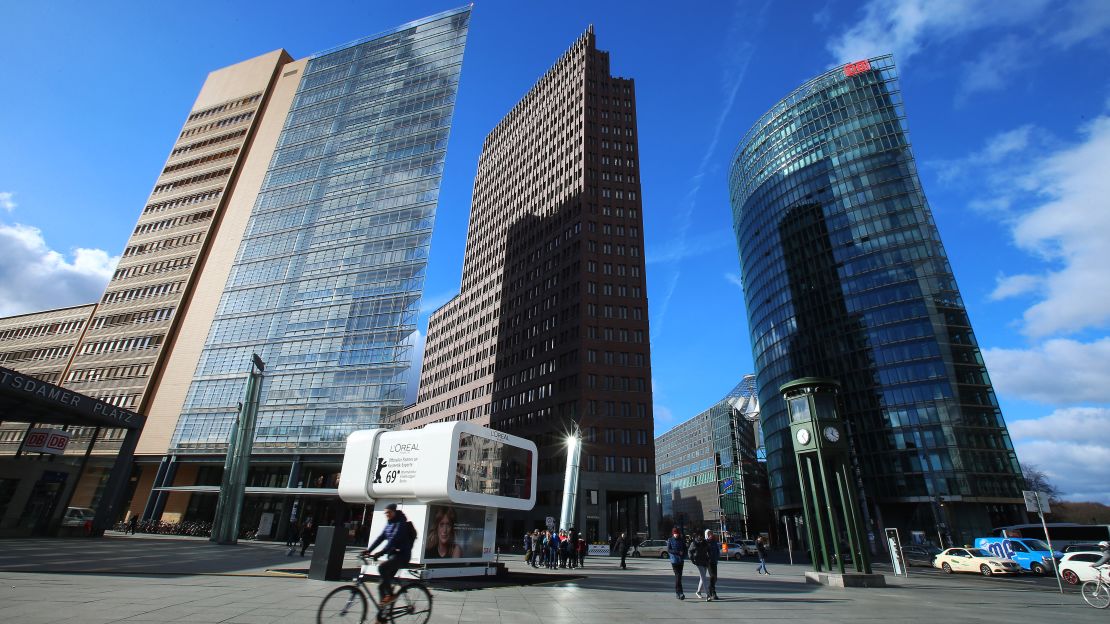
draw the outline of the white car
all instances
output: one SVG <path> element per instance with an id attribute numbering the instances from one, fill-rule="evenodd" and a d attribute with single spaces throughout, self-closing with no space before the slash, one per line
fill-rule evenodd
<path id="1" fill-rule="evenodd" d="M 629 553 L 633 557 L 654 557 L 665 558 L 668 556 L 667 549 L 667 540 L 644 540 Z"/>
<path id="2" fill-rule="evenodd" d="M 971 572 L 980 574 L 984 576 L 991 576 L 995 574 L 1009 574 L 1018 575 L 1021 571 L 1019 564 L 1010 559 L 997 557 L 986 550 L 974 548 L 949 548 L 936 556 L 933 565 L 949 575 L 955 572 Z"/>
<path id="3" fill-rule="evenodd" d="M 746 544 L 744 539 L 736 542 L 721 543 L 721 558 L 729 560 L 738 560 L 741 558 L 755 553 L 755 549 L 754 542 L 748 541 L 751 545 Z"/>
<path id="4" fill-rule="evenodd" d="M 90 508 L 76 507 L 68 507 L 62 521 L 62 526 L 70 526 L 83 527 L 86 521 L 91 521 L 95 516 L 95 510 Z"/>
<path id="5" fill-rule="evenodd" d="M 1097 580 L 1097 571 L 1091 564 L 1102 556 L 1099 552 L 1081 552 L 1069 552 L 1060 560 L 1059 567 L 1062 579 L 1072 585 L 1077 585 L 1088 580 Z"/>

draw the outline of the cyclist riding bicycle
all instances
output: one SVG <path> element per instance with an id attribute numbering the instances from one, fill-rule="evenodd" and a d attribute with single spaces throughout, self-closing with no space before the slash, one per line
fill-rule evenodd
<path id="1" fill-rule="evenodd" d="M 1110 542 L 1106 541 L 1101 541 L 1098 545 L 1102 554 L 1099 559 L 1092 563 L 1092 567 L 1098 567 L 1110 564 Z"/>
<path id="2" fill-rule="evenodd" d="M 379 565 L 377 570 L 380 577 L 379 592 L 381 605 L 385 605 L 393 601 L 393 580 L 398 570 L 409 563 L 416 536 L 415 528 L 402 511 L 398 510 L 396 504 L 390 503 L 385 508 L 387 524 L 380 535 L 369 546 L 362 554 L 376 560 L 384 554 L 388 559 Z M 384 540 L 385 546 L 377 554 L 370 554 Z"/>

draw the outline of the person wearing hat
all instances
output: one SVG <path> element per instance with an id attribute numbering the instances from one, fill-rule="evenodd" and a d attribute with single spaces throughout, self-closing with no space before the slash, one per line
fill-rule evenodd
<path id="1" fill-rule="evenodd" d="M 387 523 L 381 534 L 368 547 L 363 554 L 376 560 L 383 555 L 387 557 L 386 561 L 378 566 L 377 571 L 380 578 L 379 591 L 381 605 L 389 604 L 393 599 L 393 579 L 398 569 L 409 563 L 416 534 L 415 529 L 407 519 L 404 513 L 398 509 L 396 504 L 390 503 L 385 506 L 385 515 Z M 383 541 L 385 545 L 377 554 L 370 554 Z"/>
<path id="2" fill-rule="evenodd" d="M 687 545 L 679 530 L 676 526 L 672 531 L 672 536 L 667 542 L 667 550 L 675 577 L 675 589 L 676 597 L 680 600 L 685 600 L 682 584 L 682 573 L 687 552 Z"/>

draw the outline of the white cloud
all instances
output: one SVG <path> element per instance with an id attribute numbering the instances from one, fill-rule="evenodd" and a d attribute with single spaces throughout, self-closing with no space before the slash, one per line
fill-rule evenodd
<path id="1" fill-rule="evenodd" d="M 1079 331 L 1088 328 L 1105 328 L 1110 320 L 1110 296 L 1091 296 L 1095 293 L 1110 293 L 1110 272 L 1105 269 L 1105 246 L 1110 237 L 1110 157 L 1110 116 L 1101 116 L 1084 129 L 1085 139 L 1079 144 L 1059 151 L 1033 164 L 1027 180 L 1044 203 L 1020 216 L 1013 229 L 1014 240 L 1019 247 L 1039 256 L 1058 268 L 1046 270 L 1041 276 L 1044 282 L 1043 299 L 1025 312 L 1023 331 L 1032 338 Z"/>
<path id="2" fill-rule="evenodd" d="M 896 62 L 903 66 L 927 46 L 941 44 L 953 39 L 987 28 L 1004 27 L 1029 21 L 1042 13 L 1049 4 L 1049 0 L 872 0 L 863 9 L 863 18 L 852 21 L 852 27 L 827 42 L 827 48 L 838 64 L 893 52 Z"/>
<path id="3" fill-rule="evenodd" d="M 422 297 L 420 303 L 420 308 L 419 312 L 421 315 L 430 314 L 447 303 L 457 295 L 458 291 L 450 291 L 429 296 L 425 293 Z"/>
<path id="4" fill-rule="evenodd" d="M 725 273 L 724 278 L 731 283 L 735 285 L 743 291 L 743 283 L 742 279 L 738 274 L 732 273 Z"/>
<path id="5" fill-rule="evenodd" d="M 119 260 L 118 256 L 112 257 L 104 250 L 77 248 L 71 262 L 62 254 L 49 248 L 38 228 L 17 224 L 0 224 L 0 290 L 0 317 L 48 309 L 90 303 L 99 300 Z"/>
<path id="6" fill-rule="evenodd" d="M 1039 276 L 1027 274 L 1016 274 L 1008 276 L 1001 275 L 996 278 L 996 285 L 995 290 L 990 293 L 989 298 L 996 301 L 1037 291 L 1043 285 L 1043 279 Z"/>
<path id="7" fill-rule="evenodd" d="M 1074 405 L 1084 403 L 1110 403 L 1110 336 L 1088 343 L 1067 339 L 1053 339 L 1031 349 L 1006 349 L 998 348 L 984 349 L 983 353 L 995 390 L 1005 396 L 1055 405 Z M 1102 436 L 1110 442 L 1110 435 Z"/>
<path id="8" fill-rule="evenodd" d="M 976 93 L 992 91 L 1003 88 L 1012 76 L 1020 70 L 1028 67 L 1029 60 L 1025 49 L 1027 44 L 1016 36 L 1009 36 L 985 47 L 974 61 L 964 64 L 964 71 L 956 101 L 962 101 Z"/>
<path id="9" fill-rule="evenodd" d="M 0 208 L 10 213 L 16 208 L 17 204 L 13 201 L 14 193 L 10 192 L 0 192 Z"/>
<path id="10" fill-rule="evenodd" d="M 660 245 L 653 245 L 646 250 L 646 263 L 655 264 L 679 262 L 688 258 L 709 253 L 728 247 L 735 243 L 727 232 L 715 232 L 710 234 L 691 237 L 687 236 L 680 239 L 668 238 L 666 242 Z"/>
<path id="11" fill-rule="evenodd" d="M 1063 494 L 1064 499 L 1076 501 L 1095 501 L 1110 505 L 1110 442 L 1104 434 L 1110 427 L 1110 408 L 1078 407 L 1056 410 L 1044 417 L 1009 422 L 1008 427 L 1020 461 L 1024 464 L 1036 465 Z"/>
<path id="12" fill-rule="evenodd" d="M 935 169 L 940 182 L 949 184 L 971 179 L 981 182 L 986 173 L 986 181 L 992 185 L 1009 188 L 1021 174 L 1014 169 L 1019 165 L 1014 161 L 1025 162 L 1020 158 L 1034 146 L 1041 147 L 1050 140 L 1045 133 L 1030 123 L 1012 130 L 1002 132 L 988 139 L 982 148 L 962 158 L 946 160 L 933 160 L 928 163 L 929 167 Z M 1000 208 L 1008 209 L 1010 205 L 1009 198 L 994 198 L 990 201 L 982 200 L 983 205 L 989 206 L 988 212 L 993 212 Z"/>
<path id="13" fill-rule="evenodd" d="M 1022 70 L 1038 63 L 1046 51 L 1065 50 L 1076 45 L 1103 38 L 1110 29 L 1110 15 L 1105 0 L 1071 0 L 1064 2 L 1049 0 L 870 0 L 858 13 L 859 18 L 846 20 L 850 27 L 827 40 L 826 45 L 835 65 L 885 54 L 892 53 L 900 66 L 905 67 L 911 59 L 927 51 L 943 57 L 942 62 L 952 64 L 948 52 L 966 44 L 979 51 L 977 58 L 963 64 L 957 103 L 975 93 L 999 89 Z"/>
<path id="14" fill-rule="evenodd" d="M 1060 14 L 1063 22 L 1050 29 L 1051 41 L 1064 49 L 1102 36 L 1110 27 L 1110 15 L 1105 0 L 1070 0 L 1061 7 Z"/>
<path id="15" fill-rule="evenodd" d="M 1014 275 L 1000 275 L 991 299 L 998 300 L 1019 295 L 1035 294 L 1037 301 L 1025 311 L 1019 327 L 1026 336 L 1036 339 L 1110 327 L 1110 296 L 1091 296 L 1110 292 L 1110 271 L 1105 271 L 1105 244 L 1110 238 L 1110 160 L 1110 114 L 1103 114 L 1081 128 L 1079 141 L 1065 145 L 1041 129 L 1027 125 L 1000 134 L 988 140 L 982 149 L 960 159 L 930 162 L 942 181 L 963 183 L 983 194 L 968 203 L 970 207 L 999 218 L 1010 229 L 1014 244 L 1041 263 Z"/>

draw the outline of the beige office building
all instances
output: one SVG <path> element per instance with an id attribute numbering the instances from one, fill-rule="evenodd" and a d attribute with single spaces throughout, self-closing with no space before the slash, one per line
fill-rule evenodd
<path id="1" fill-rule="evenodd" d="M 282 49 L 212 72 L 205 81 L 159 174 L 103 297 L 96 304 L 0 320 L 0 364 L 59 383 L 66 388 L 146 416 L 128 489 L 118 514 L 170 521 L 211 521 L 230 423 L 235 421 L 253 352 L 267 360 L 252 482 L 277 488 L 255 496 L 244 511 L 243 526 L 256 525 L 265 513 L 288 520 L 291 507 L 316 504 L 290 495 L 287 485 L 319 485 L 314 498 L 336 517 L 333 473 L 338 473 L 346 432 L 374 426 L 403 407 L 404 372 L 411 364 L 410 337 L 415 327 L 470 11 L 464 6 L 297 61 Z M 92 498 L 106 475 L 86 469 L 82 479 Z M 98 454 L 111 455 L 113 445 L 99 442 L 91 454 L 93 468 Z M 343 396 L 322 397 L 320 387 L 347 390 Z M 275 521 L 270 536 L 285 526 Z M 360 395 L 350 388 L 373 389 Z"/>

